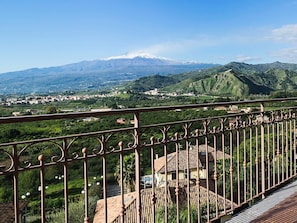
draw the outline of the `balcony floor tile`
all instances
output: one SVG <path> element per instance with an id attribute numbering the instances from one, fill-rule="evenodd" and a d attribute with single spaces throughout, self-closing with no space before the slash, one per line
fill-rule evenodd
<path id="1" fill-rule="evenodd" d="M 296 214 L 297 212 L 297 180 L 279 189 L 273 193 L 249 208 L 242 211 L 242 212 L 235 214 L 227 223 L 246 223 L 250 222 L 255 223 L 262 222 L 260 223 L 267 222 L 271 223 L 276 222 L 283 222 L 290 223 L 297 222 Z"/>

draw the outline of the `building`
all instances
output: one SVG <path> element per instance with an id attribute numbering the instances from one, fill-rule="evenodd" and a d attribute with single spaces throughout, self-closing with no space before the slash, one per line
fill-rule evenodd
<path id="1" fill-rule="evenodd" d="M 189 150 L 180 150 L 178 153 L 174 152 L 167 155 L 167 177 L 167 181 L 169 181 L 177 179 L 177 169 L 178 171 L 178 177 L 180 180 L 187 179 L 188 170 L 187 170 L 189 166 L 189 179 L 196 179 L 199 173 L 199 179 L 206 179 L 208 174 L 211 179 L 213 171 L 214 160 L 219 160 L 225 158 L 225 159 L 231 157 L 227 154 L 224 154 L 221 150 L 216 150 L 212 147 L 208 145 L 203 144 L 198 146 L 200 147 L 195 146 L 191 146 Z M 163 156 L 154 160 L 157 183 L 158 186 L 162 186 L 166 182 L 165 175 L 165 171 L 166 157 Z M 208 165 L 206 164 L 207 162 L 206 151 L 208 154 Z M 176 163 L 178 154 L 178 164 Z M 189 163 L 187 165 L 187 159 L 189 159 Z M 199 149 L 199 155 L 198 152 L 198 147 Z"/>

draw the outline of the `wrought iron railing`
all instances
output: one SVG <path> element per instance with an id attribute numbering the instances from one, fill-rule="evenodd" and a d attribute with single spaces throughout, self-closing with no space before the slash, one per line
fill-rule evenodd
<path id="1" fill-rule="evenodd" d="M 228 102 L 151 108 L 129 109 L 95 112 L 74 113 L 0 118 L 1 126 L 9 125 L 18 128 L 19 124 L 36 123 L 56 120 L 65 123 L 65 128 L 70 129 L 82 122 L 83 117 L 97 117 L 91 130 L 67 135 L 60 133 L 56 136 L 35 139 L 17 140 L 13 138 L 8 142 L 0 143 L 0 179 L 12 185 L 1 186 L 1 194 L 8 190 L 5 203 L 11 201 L 14 205 L 14 222 L 24 222 L 20 215 L 23 209 L 22 198 L 28 202 L 26 221 L 30 220 L 28 214 L 35 216 L 37 222 L 49 222 L 57 208 L 64 210 L 64 222 L 70 222 L 70 204 L 84 198 L 84 222 L 91 222 L 90 211 L 95 208 L 94 222 L 191 222 L 209 222 L 220 218 L 247 204 L 264 197 L 270 191 L 295 178 L 296 172 L 296 98 L 282 99 Z M 101 192 L 95 192 L 98 199 L 96 207 L 91 206 L 89 201 L 93 184 L 101 186 Z M 116 176 L 119 184 L 118 195 L 110 196 L 109 191 L 112 176 Z M 27 193 L 21 186 L 37 176 L 39 185 L 33 185 Z M 78 191 L 69 184 L 81 177 L 82 190 Z M 115 125 L 117 118 L 125 117 L 124 125 Z M 96 126 L 96 122 L 100 123 L 108 120 L 110 127 Z M 50 191 L 53 185 L 60 185 L 60 191 Z M 143 181 L 142 175 L 148 175 L 149 181 Z M 54 196 L 58 204 L 53 204 Z"/>

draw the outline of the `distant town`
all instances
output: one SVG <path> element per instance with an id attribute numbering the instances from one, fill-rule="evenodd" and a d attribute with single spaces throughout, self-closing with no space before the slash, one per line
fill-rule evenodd
<path id="1" fill-rule="evenodd" d="M 0 105 L 6 106 L 19 105 L 31 105 L 46 104 L 54 102 L 71 101 L 79 101 L 94 98 L 114 97 L 120 94 L 125 94 L 128 92 L 124 91 L 122 92 L 120 91 L 113 91 L 109 93 L 94 94 L 74 95 L 64 95 L 60 94 L 56 95 L 36 95 L 13 97 L 0 97 Z M 195 95 L 190 93 L 184 94 L 179 94 L 175 92 L 171 93 L 167 93 L 161 92 L 160 93 L 158 89 L 153 89 L 155 90 L 150 90 L 142 93 L 146 95 L 163 96 L 193 96 Z"/>

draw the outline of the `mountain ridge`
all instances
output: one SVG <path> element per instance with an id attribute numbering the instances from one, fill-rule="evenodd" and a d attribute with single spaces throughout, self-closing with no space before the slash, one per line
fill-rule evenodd
<path id="1" fill-rule="evenodd" d="M 122 86 L 128 83 L 125 88 L 132 91 L 141 92 L 157 88 L 169 92 L 201 94 L 236 96 L 240 97 L 255 94 L 270 94 L 271 92 L 284 90 L 297 91 L 297 64 L 283 63 L 277 61 L 272 63 L 258 64 L 251 64 L 236 62 L 232 62 L 222 65 L 207 63 L 197 63 L 176 61 L 157 57 L 143 56 L 138 56 L 132 57 L 118 57 L 89 61 L 83 61 L 66 65 L 41 68 L 31 68 L 26 70 L 4 73 L 0 74 L 1 79 L 0 86 L 0 94 L 21 94 L 48 93 L 70 91 L 103 90 L 118 86 Z"/>
<path id="2" fill-rule="evenodd" d="M 138 56 L 131 58 L 120 58 L 104 60 L 83 61 L 64 65 L 41 68 L 32 68 L 24 70 L 4 73 L 0 74 L 1 79 L 0 88 L 0 94 L 22 94 L 43 93 L 67 91 L 82 91 L 92 89 L 102 89 L 109 88 L 146 76 L 157 74 L 167 75 L 180 73 L 215 66 L 215 64 L 199 63 L 190 63 L 186 64 L 181 62 L 159 58 L 153 58 Z"/>
<path id="3" fill-rule="evenodd" d="M 186 73 L 172 75 L 171 77 L 179 80 L 175 83 L 164 86 L 159 90 L 167 92 L 190 93 L 197 95 L 204 94 L 226 96 L 235 96 L 242 97 L 250 95 L 260 94 L 267 95 L 273 92 L 285 90 L 297 91 L 297 64 L 293 64 L 277 62 L 262 64 L 250 64 L 235 62 L 231 62 L 225 65 L 217 66 L 206 69 L 188 72 Z M 150 90 L 155 87 L 148 84 L 143 83 L 143 86 L 147 86 L 145 90 Z M 133 83 L 129 85 L 129 89 L 133 91 Z"/>

